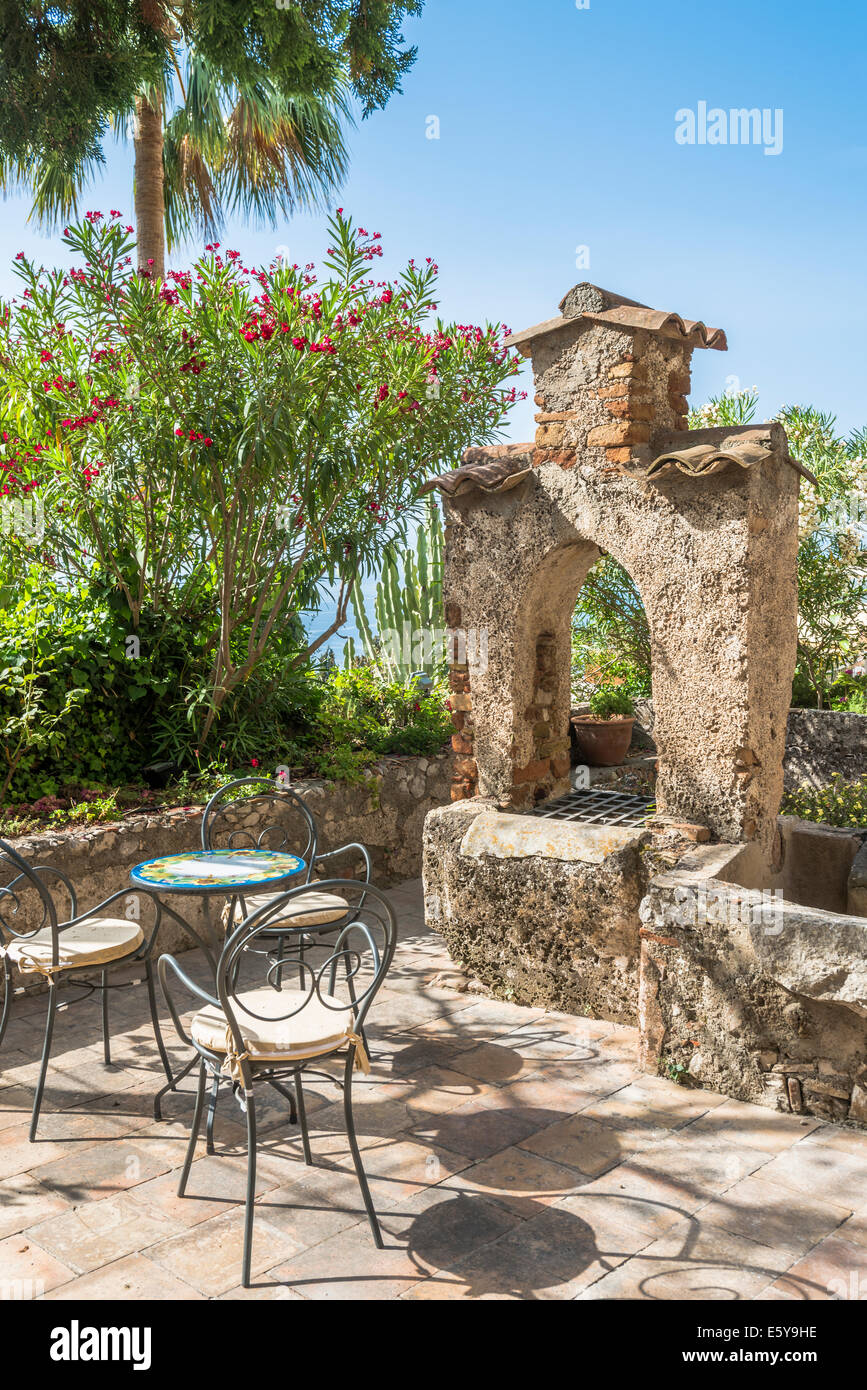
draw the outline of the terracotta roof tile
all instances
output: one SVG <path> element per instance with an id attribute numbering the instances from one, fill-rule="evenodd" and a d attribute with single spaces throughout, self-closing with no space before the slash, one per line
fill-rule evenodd
<path id="1" fill-rule="evenodd" d="M 583 320 L 629 329 L 643 330 L 688 343 L 692 347 L 726 350 L 727 342 L 724 330 L 708 327 L 701 321 L 685 319 L 675 313 L 658 310 L 584 282 L 570 290 L 561 303 L 561 315 L 511 335 L 503 342 L 508 346 L 521 346 L 547 334 L 563 329 Z"/>
<path id="2" fill-rule="evenodd" d="M 532 472 L 533 444 L 529 443 L 468 448 L 464 453 L 462 466 L 425 482 L 421 489 L 422 495 L 435 489 L 451 496 L 459 496 L 471 491 L 487 493 L 505 492 L 516 486 Z"/>
<path id="3" fill-rule="evenodd" d="M 707 444 L 702 444 L 662 454 L 653 460 L 644 471 L 649 479 L 674 468 L 692 476 L 699 476 L 717 471 L 730 463 L 736 463 L 743 468 L 749 468 L 772 456 L 773 450 L 758 444 L 746 442 L 724 450 Z"/>
<path id="4" fill-rule="evenodd" d="M 715 427 L 677 432 L 664 439 L 665 448 L 642 471 L 647 478 L 654 478 L 673 469 L 694 477 L 713 473 L 732 462 L 746 469 L 757 465 L 785 448 L 785 437 L 779 423 L 732 427 Z M 784 455 L 790 467 L 816 486 L 816 477 L 786 451 Z"/>

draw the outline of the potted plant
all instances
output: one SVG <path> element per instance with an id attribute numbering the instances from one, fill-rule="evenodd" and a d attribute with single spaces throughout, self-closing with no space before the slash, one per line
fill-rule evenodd
<path id="1" fill-rule="evenodd" d="M 623 762 L 631 742 L 634 722 L 634 711 L 632 698 L 624 687 L 599 687 L 590 696 L 588 713 L 571 716 L 581 757 L 591 766 L 617 766 Z"/>

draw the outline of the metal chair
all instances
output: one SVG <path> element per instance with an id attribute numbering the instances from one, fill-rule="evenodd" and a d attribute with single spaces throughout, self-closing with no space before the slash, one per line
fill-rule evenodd
<path id="1" fill-rule="evenodd" d="M 298 794 L 266 777 L 253 776 L 234 780 L 219 790 L 210 800 L 203 813 L 201 834 L 203 851 L 243 848 L 279 850 L 288 849 L 306 860 L 305 882 L 311 884 L 315 872 L 320 866 L 350 854 L 364 862 L 364 882 L 370 882 L 372 867 L 368 849 L 359 843 L 350 843 L 328 852 L 318 853 L 319 831 L 312 813 Z M 338 895 L 325 892 L 322 884 L 317 882 L 310 890 L 310 902 L 293 904 L 293 912 L 303 911 L 306 921 L 317 926 L 328 925 L 334 931 L 339 930 L 346 917 L 347 903 Z M 231 928 L 266 906 L 273 907 L 286 896 L 276 891 L 233 898 L 227 923 Z M 274 929 L 294 927 L 294 922 L 285 909 L 279 914 L 271 913 L 269 926 Z M 262 935 L 281 938 L 281 930 L 271 930 Z M 247 788 L 242 796 L 232 794 Z"/>
<path id="2" fill-rule="evenodd" d="M 280 850 L 287 849 L 305 859 L 306 867 L 304 882 L 312 886 L 288 908 L 277 908 L 285 899 L 285 893 L 265 892 L 232 898 L 227 906 L 224 921 L 228 932 L 254 913 L 270 907 L 261 936 L 270 960 L 277 965 L 276 984 L 281 984 L 285 965 L 282 959 L 288 934 L 293 937 L 302 988 L 304 983 L 304 955 L 308 942 L 296 935 L 300 922 L 333 933 L 339 932 L 348 920 L 349 905 L 343 896 L 326 891 L 320 882 L 312 883 L 315 869 L 348 855 L 364 862 L 364 878 L 358 881 L 370 883 L 372 868 L 369 852 L 363 844 L 350 843 L 328 852 L 318 853 L 319 833 L 313 813 L 297 793 L 264 776 L 251 776 L 234 780 L 217 791 L 203 812 L 201 835 L 203 851 L 242 848 Z M 215 1083 L 209 1099 L 206 1133 L 207 1152 L 212 1153 L 218 1089 Z"/>
<path id="3" fill-rule="evenodd" d="M 242 1271 L 242 1286 L 250 1286 L 253 1215 L 256 1177 L 256 1089 L 264 1082 L 290 1101 L 290 1118 L 299 1120 L 305 1163 L 312 1164 L 302 1082 L 304 1073 L 317 1074 L 343 1088 L 347 1137 L 375 1245 L 382 1249 L 383 1242 L 357 1142 L 352 1106 L 352 1082 L 355 1068 L 369 1069 L 362 1031 L 365 1018 L 392 962 L 398 927 L 393 909 L 378 889 L 350 880 L 329 880 L 322 889 L 339 892 L 348 904 L 347 920 L 332 941 L 333 929 L 312 921 L 302 925 L 304 884 L 280 895 L 279 908 L 287 920 L 296 920 L 296 938 L 310 937 L 326 958 L 313 962 L 310 944 L 305 945 L 301 986 L 284 989 L 277 979 L 281 964 L 271 961 L 267 966 L 255 943 L 268 932 L 270 904 L 253 913 L 228 939 L 218 963 L 215 995 L 209 994 L 187 976 L 172 955 L 163 955 L 158 964 L 161 985 L 178 1035 L 200 1055 L 198 1086 L 188 1147 L 177 1193 L 184 1197 L 201 1122 L 208 1075 L 216 1086 L 230 1085 L 247 1119 L 247 1176 Z M 170 973 L 202 1004 L 186 1032 L 169 984 Z M 341 1055 L 345 1057 L 343 1082 L 320 1070 L 323 1060 Z M 242 974 L 259 978 L 258 987 L 238 987 Z M 291 943 L 283 964 L 300 959 Z M 294 1081 L 294 1097 L 284 1083 Z"/>
<path id="4" fill-rule="evenodd" d="M 174 1080 L 159 1027 L 151 956 L 161 924 L 163 907 L 155 896 L 139 888 L 136 893 L 153 901 L 155 921 L 147 936 L 137 920 L 99 916 L 103 909 L 131 893 L 128 887 L 117 892 L 85 913 L 79 913 L 76 891 L 71 881 L 61 870 L 49 865 L 30 866 L 7 841 L 0 840 L 0 872 L 8 881 L 0 882 L 0 958 L 3 964 L 4 998 L 0 1023 L 0 1040 L 2 1044 L 9 1018 L 13 993 L 13 965 L 23 974 L 41 975 L 48 982 L 48 1008 L 40 1070 L 32 1111 L 29 1140 L 35 1140 L 47 1073 L 60 986 L 71 985 L 85 990 L 82 996 L 69 1002 L 78 1003 L 96 990 L 102 991 L 102 1033 L 105 1064 L 111 1063 L 108 1009 L 108 990 L 140 984 L 138 979 L 110 985 L 107 966 L 140 961 L 145 970 L 151 1018 L 162 1065 L 170 1084 Z M 61 886 L 68 898 L 69 916 L 64 918 L 54 899 Z M 74 971 L 99 971 L 99 980 L 75 978 Z"/>

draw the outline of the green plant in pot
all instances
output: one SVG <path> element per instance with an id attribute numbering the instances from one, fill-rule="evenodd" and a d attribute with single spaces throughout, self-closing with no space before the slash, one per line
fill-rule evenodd
<path id="1" fill-rule="evenodd" d="M 572 722 L 580 754 L 589 766 L 617 766 L 623 762 L 631 742 L 634 723 L 634 710 L 632 698 L 624 686 L 599 686 L 589 697 L 590 712 L 572 716 Z"/>

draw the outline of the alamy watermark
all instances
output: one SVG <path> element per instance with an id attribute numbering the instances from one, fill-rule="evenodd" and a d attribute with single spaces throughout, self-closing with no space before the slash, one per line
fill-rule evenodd
<path id="1" fill-rule="evenodd" d="M 392 661 L 401 666 L 422 669 L 444 659 L 451 665 L 468 667 L 481 674 L 488 669 L 488 628 L 454 628 L 438 627 L 414 628 L 410 622 L 404 622 L 399 629 L 385 629 L 379 633 L 379 641 L 384 651 Z"/>
<path id="2" fill-rule="evenodd" d="M 50 1360 L 57 1362 L 130 1362 L 135 1371 L 147 1370 L 151 1367 L 152 1340 L 150 1327 L 118 1327 L 82 1325 L 76 1318 L 69 1325 L 56 1327 L 51 1331 Z"/>
<path id="3" fill-rule="evenodd" d="M 761 929 L 764 935 L 778 936 L 784 929 L 784 897 L 781 889 L 747 889 L 728 886 L 715 888 L 705 885 L 692 886 L 680 885 L 673 890 L 673 900 L 666 903 L 664 911 L 666 923 L 689 927 L 704 925 L 733 926 L 737 924 Z"/>
<path id="4" fill-rule="evenodd" d="M 32 493 L 22 497 L 5 497 L 0 500 L 0 535 L 8 537 L 16 537 L 29 542 L 38 542 L 43 540 L 45 533 L 44 507 L 41 500 Z"/>
<path id="5" fill-rule="evenodd" d="M 762 146 L 765 156 L 777 156 L 783 152 L 783 108 L 730 108 L 708 107 L 707 101 L 698 101 L 696 109 L 682 108 L 675 113 L 675 141 L 681 145 L 743 145 Z"/>

